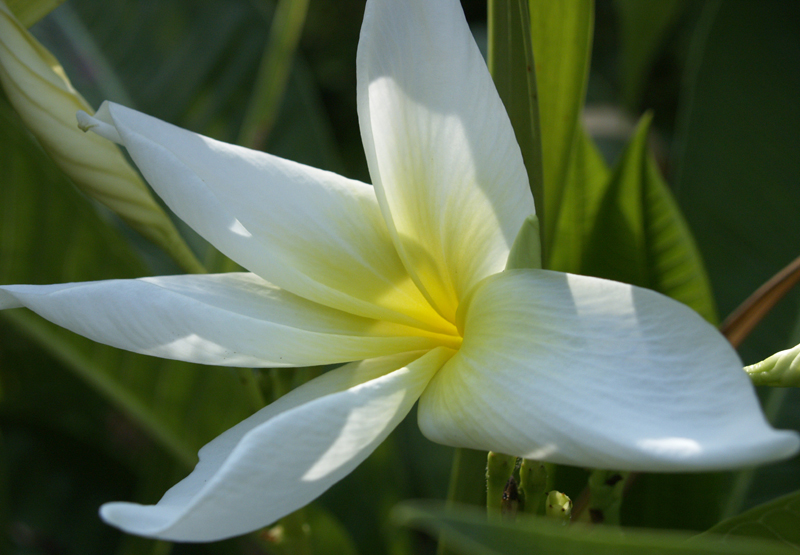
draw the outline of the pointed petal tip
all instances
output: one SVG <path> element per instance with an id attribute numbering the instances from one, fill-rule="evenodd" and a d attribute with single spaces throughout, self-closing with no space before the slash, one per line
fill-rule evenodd
<path id="1" fill-rule="evenodd" d="M 106 523 L 121 529 L 125 531 L 140 534 L 150 532 L 154 529 L 160 528 L 163 524 L 163 518 L 157 518 L 152 511 L 142 511 L 142 506 L 138 504 L 126 502 L 110 502 L 102 505 L 99 510 L 100 517 Z"/>
<path id="2" fill-rule="evenodd" d="M 166 493 L 158 504 L 149 506 L 120 502 L 104 504 L 99 512 L 104 521 L 129 533 L 173 541 L 196 542 L 215 541 L 246 533 L 263 527 L 310 502 L 350 472 L 374 450 L 407 414 L 431 377 L 454 354 L 450 349 L 441 348 L 428 352 L 405 353 L 342 366 L 296 389 L 215 439 L 200 451 L 200 461 L 192 473 Z"/>
<path id="3" fill-rule="evenodd" d="M 174 526 L 180 515 L 178 511 L 171 507 L 158 505 L 152 506 L 126 502 L 110 502 L 102 505 L 99 511 L 101 519 L 107 524 L 118 528 L 124 532 L 134 535 L 176 542 L 206 542 L 226 539 L 237 534 L 220 535 L 219 530 L 208 528 L 194 528 L 188 535 L 179 528 Z"/>

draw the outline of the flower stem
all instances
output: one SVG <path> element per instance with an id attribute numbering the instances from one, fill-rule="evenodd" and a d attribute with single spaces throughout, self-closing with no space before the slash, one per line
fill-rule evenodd
<path id="1" fill-rule="evenodd" d="M 309 0 L 280 0 L 274 13 L 268 39 L 257 75 L 256 81 L 237 142 L 244 146 L 259 150 L 263 148 L 276 119 L 288 82 L 293 60 L 305 21 Z"/>
<path id="2" fill-rule="evenodd" d="M 750 333 L 753 329 L 792 288 L 800 282 L 800 257 L 798 257 L 760 287 L 733 312 L 720 326 L 720 330 L 728 339 L 734 347 L 738 347 Z"/>
<path id="3" fill-rule="evenodd" d="M 260 386 L 257 374 L 258 371 L 250 368 L 237 368 L 236 370 L 242 383 L 246 390 L 247 395 L 254 413 L 255 412 L 266 406 L 266 401 Z"/>
<path id="4" fill-rule="evenodd" d="M 468 449 L 455 449 L 446 504 L 448 507 L 458 503 L 482 506 L 486 506 L 486 493 L 485 484 L 487 453 L 483 451 L 479 451 Z M 451 555 L 453 552 L 447 548 L 445 536 L 440 536 L 437 555 Z"/>

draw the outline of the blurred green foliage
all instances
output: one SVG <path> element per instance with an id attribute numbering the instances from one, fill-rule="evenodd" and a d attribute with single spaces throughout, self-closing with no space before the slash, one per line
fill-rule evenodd
<path id="1" fill-rule="evenodd" d="M 682 252 L 696 270 L 701 255 L 715 296 L 703 315 L 727 314 L 760 284 L 797 256 L 800 245 L 800 103 L 800 6 L 797 2 L 597 0 L 592 21 L 577 19 L 565 41 L 577 54 L 556 49 L 560 65 L 543 68 L 537 78 L 552 94 L 541 99 L 544 162 L 545 197 L 553 183 L 572 184 L 552 196 L 558 218 L 546 219 L 554 245 L 553 267 L 596 274 L 654 267 L 653 250 L 641 249 L 654 219 L 637 221 L 637 233 L 617 227 L 602 230 L 604 245 L 598 245 L 592 213 L 633 208 L 616 203 L 615 190 L 635 189 L 642 175 L 651 180 L 640 200 L 656 190 L 669 215 L 683 213 L 700 255 L 681 237 Z M 87 342 L 20 310 L 0 316 L 0 549 L 27 554 L 283 553 L 267 534 L 208 545 L 175 545 L 125 536 L 101 523 L 95 511 L 101 502 L 123 499 L 152 502 L 189 469 L 198 447 L 251 412 L 239 375 L 227 369 L 197 367 L 123 353 Z M 33 27 L 34 34 L 59 58 L 76 87 L 95 107 L 104 99 L 117 101 L 194 131 L 232 142 L 239 138 L 276 7 L 268 0 L 69 0 Z M 177 271 L 173 263 L 107 212 L 79 194 L 32 140 L 4 98 L 0 100 L 0 279 L 4 283 L 47 283 L 129 277 Z M 357 123 L 355 97 L 355 54 L 364 0 L 310 0 L 303 32 L 287 78 L 265 151 L 368 181 Z M 409 498 L 444 499 L 453 451 L 423 439 L 412 416 L 358 470 L 330 490 L 303 515 L 312 538 L 301 548 L 313 553 L 434 553 L 434 541 L 389 522 L 390 508 Z M 624 497 L 622 525 L 703 530 L 752 506 L 800 488 L 800 469 L 797 458 L 753 472 L 639 476 Z M 746 364 L 800 343 L 800 294 L 792 293 L 741 347 Z M 764 392 L 766 412 L 778 426 L 800 429 L 800 402 L 795 391 Z M 481 532 L 469 518 L 417 510 L 403 517 L 422 529 L 441 530 L 444 524 L 464 534 Z M 555 487 L 577 500 L 586 483 L 586 470 L 558 467 Z M 470 553 L 518 553 L 550 529 L 533 527 L 509 543 L 513 548 Z M 213 270 L 223 263 L 218 255 L 184 226 L 185 237 Z M 478 36 L 485 36 L 485 1 L 462 2 Z M 547 3 L 531 0 L 531 28 L 553 33 L 545 20 Z M 622 254 L 609 262 L 601 256 L 612 237 Z M 655 287 L 644 272 L 633 276 L 607 275 Z M 646 119 L 635 136 L 635 122 L 649 109 L 653 113 L 649 131 Z M 548 551 L 569 553 L 598 548 L 579 540 L 576 548 Z M 618 265 L 628 255 L 645 253 L 633 266 Z M 576 105 L 586 93 L 588 107 L 581 118 Z M 728 526 L 728 535 L 749 528 Z"/>

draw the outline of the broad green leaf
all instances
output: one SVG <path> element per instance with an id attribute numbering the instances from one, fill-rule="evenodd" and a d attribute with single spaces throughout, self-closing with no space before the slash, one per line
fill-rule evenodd
<path id="1" fill-rule="evenodd" d="M 529 0 L 530 24 L 540 120 L 545 206 L 536 208 L 543 223 L 543 231 L 546 243 L 545 252 L 551 252 L 561 205 L 567 188 L 568 176 L 571 167 L 576 164 L 576 150 L 580 148 L 581 130 L 579 121 L 585 95 L 589 64 L 593 26 L 593 2 L 589 0 Z"/>
<path id="2" fill-rule="evenodd" d="M 647 140 L 651 117 L 647 114 L 642 119 L 605 190 L 596 214 L 589 218 L 595 222 L 585 254 L 581 273 L 615 280 L 653 289 L 684 303 L 693 308 L 709 321 L 716 322 L 716 317 L 710 288 L 700 256 L 687 225 L 647 148 Z"/>
<path id="3" fill-rule="evenodd" d="M 488 65 L 499 94 L 507 110 L 522 153 L 540 222 L 544 222 L 545 214 L 541 135 L 536 80 L 534 68 L 528 0 L 490 0 L 488 4 Z"/>
<path id="4" fill-rule="evenodd" d="M 86 199 L 78 194 L 32 141 L 6 102 L 0 100 L 0 163 L 4 169 L 4 182 L 0 192 L 0 282 L 5 283 L 52 283 L 98 279 L 146 276 L 147 271 L 114 228 L 102 220 Z M 94 343 L 51 324 L 24 310 L 5 311 L 0 315 L 41 346 L 43 350 L 74 372 L 121 410 L 173 456 L 187 466 L 196 462 L 196 450 L 210 439 L 249 414 L 249 405 L 244 399 L 244 390 L 235 374 L 226 369 L 212 369 L 136 355 Z"/>
<path id="5" fill-rule="evenodd" d="M 779 387 L 800 387 L 800 344 L 793 348 L 781 351 L 756 364 L 750 365 L 745 367 L 745 371 L 750 375 L 752 381 L 756 385 Z"/>
<path id="6" fill-rule="evenodd" d="M 44 17 L 66 0 L 5 0 L 8 6 L 20 22 L 26 27 L 30 27 L 35 23 Z"/>
<path id="7" fill-rule="evenodd" d="M 578 132 L 578 139 L 572 163 L 569 168 L 558 219 L 553 249 L 549 253 L 548 269 L 567 272 L 578 273 L 582 272 L 583 258 L 587 250 L 599 204 L 610 178 L 610 171 L 593 141 L 581 126 Z"/>
<path id="8" fill-rule="evenodd" d="M 724 520 L 701 535 L 713 540 L 717 534 L 725 542 L 732 538 L 742 536 L 776 541 L 792 547 L 796 550 L 800 548 L 800 492 L 795 492 L 775 500 L 758 506 L 730 519 Z"/>
<path id="9" fill-rule="evenodd" d="M 687 0 L 615 0 L 615 6 L 619 16 L 620 30 L 620 77 L 622 88 L 623 102 L 631 109 L 636 109 L 645 84 L 648 79 L 652 66 L 665 39 L 687 7 Z"/>
<path id="10" fill-rule="evenodd" d="M 593 555 L 685 555 L 693 554 L 748 555 L 755 553 L 762 555 L 774 555 L 794 553 L 793 549 L 775 542 L 747 540 L 730 538 L 725 543 L 682 535 L 675 533 L 601 527 L 566 526 L 552 519 L 525 516 L 514 522 L 507 520 L 487 520 L 485 515 L 466 507 L 454 507 L 446 510 L 440 505 L 417 503 L 402 503 L 394 511 L 395 520 L 399 524 L 446 537 L 452 551 L 466 555 L 517 555 L 521 553 L 535 553 L 539 555 L 581 555 L 589 553 Z"/>

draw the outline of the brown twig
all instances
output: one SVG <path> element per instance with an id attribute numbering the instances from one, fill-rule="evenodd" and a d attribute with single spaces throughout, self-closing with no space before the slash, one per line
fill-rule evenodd
<path id="1" fill-rule="evenodd" d="M 798 257 L 755 291 L 755 292 L 727 317 L 720 327 L 720 331 L 730 342 L 734 347 L 738 347 L 756 326 L 787 293 L 800 281 L 800 257 Z"/>

